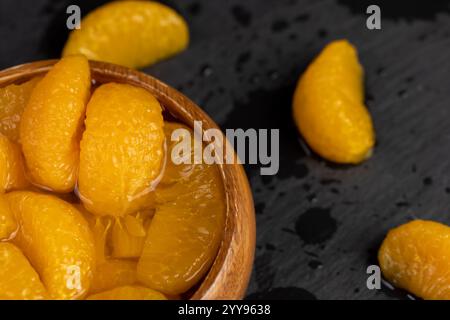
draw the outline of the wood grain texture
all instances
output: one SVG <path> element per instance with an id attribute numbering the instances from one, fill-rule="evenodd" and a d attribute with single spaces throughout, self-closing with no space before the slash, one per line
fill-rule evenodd
<path id="1" fill-rule="evenodd" d="M 253 263 L 255 244 L 255 223 L 253 199 L 245 172 L 240 164 L 219 165 L 223 181 L 228 206 L 227 211 L 226 226 L 221 246 L 214 262 L 209 272 L 192 295 L 191 299 L 240 299 L 244 297 L 250 277 Z M 179 92 L 160 81 L 143 73 L 123 67 L 107 63 L 90 61 L 92 78 L 99 83 L 115 82 L 128 84 L 144 88 L 153 94 L 167 111 L 181 122 L 192 128 L 194 121 L 202 121 L 204 131 L 213 128 L 219 129 L 212 119 L 190 100 Z M 20 83 L 26 81 L 35 76 L 42 75 L 49 70 L 57 60 L 46 60 L 25 64 L 0 71 L 0 87 L 13 83 Z"/>

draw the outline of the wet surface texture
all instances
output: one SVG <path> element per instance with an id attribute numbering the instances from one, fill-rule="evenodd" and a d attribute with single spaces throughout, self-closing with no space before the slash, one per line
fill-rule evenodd
<path id="1" fill-rule="evenodd" d="M 448 87 L 450 80 L 450 13 L 448 1 L 378 1 L 382 15 L 382 31 L 366 30 L 366 8 L 372 1 L 348 0 L 201 0 L 165 0 L 188 20 L 191 32 L 191 46 L 180 55 L 143 70 L 177 88 L 201 106 L 223 128 L 280 128 L 280 170 L 277 176 L 261 177 L 258 165 L 248 165 L 246 169 L 252 186 L 256 208 L 257 226 L 257 245 L 254 269 L 247 298 L 300 299 L 398 299 L 408 297 L 383 285 L 383 290 L 370 290 L 366 288 L 367 265 L 375 263 L 378 247 L 388 229 L 414 218 L 433 219 L 450 224 L 450 95 Z M 291 118 L 291 99 L 298 76 L 326 43 L 337 38 L 347 38 L 357 46 L 366 74 L 366 98 L 377 132 L 377 145 L 373 158 L 359 166 L 340 166 L 327 163 L 310 152 L 300 140 Z M 66 36 L 64 11 L 68 4 L 79 3 L 83 13 L 103 1 L 52 1 L 2 0 L 0 4 L 0 68 L 34 60 L 57 57 Z"/>

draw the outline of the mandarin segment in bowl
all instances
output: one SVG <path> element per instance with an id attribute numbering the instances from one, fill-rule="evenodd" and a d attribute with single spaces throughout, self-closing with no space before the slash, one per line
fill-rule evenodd
<path id="1" fill-rule="evenodd" d="M 5 195 L 20 227 L 13 241 L 26 255 L 39 274 L 52 299 L 75 299 L 82 298 L 88 292 L 92 279 L 95 266 L 95 253 L 93 237 L 87 222 L 76 208 L 70 204 L 54 196 L 24 191 L 17 191 Z"/>
<path id="2" fill-rule="evenodd" d="M 89 212 L 98 215 L 109 215 L 119 217 L 138 211 L 153 204 L 153 195 L 152 190 L 160 175 L 164 153 L 164 139 L 162 109 L 155 97 L 143 89 L 124 84 L 111 83 L 100 86 L 95 91 L 87 107 L 86 127 L 81 142 L 80 165 L 78 188 L 79 193 L 84 205 Z"/>
<path id="3" fill-rule="evenodd" d="M 136 235 L 131 234 L 125 224 L 125 219 L 131 215 L 127 215 L 121 222 L 121 219 L 116 219 L 115 223 L 112 229 L 111 236 L 112 257 L 119 258 L 139 258 L 141 255 L 145 240 L 146 231 L 142 229 L 143 233 Z M 143 229 L 143 220 L 140 223 Z"/>
<path id="4" fill-rule="evenodd" d="M 19 248 L 12 244 L 7 242 L 0 242 L 0 300 L 38 300 L 47 298 L 46 290 L 37 273 L 23 254 Z"/>
<path id="5" fill-rule="evenodd" d="M 149 287 L 169 295 L 176 295 L 185 292 L 200 280 L 206 273 L 214 260 L 221 241 L 225 224 L 226 208 L 226 197 L 224 192 L 222 179 L 218 167 L 214 165 L 197 164 L 190 175 L 182 178 L 175 183 L 167 187 L 161 186 L 156 189 L 157 208 L 149 228 L 142 255 L 138 264 L 138 279 Z"/>
<path id="6" fill-rule="evenodd" d="M 18 225 L 16 221 L 13 213 L 6 198 L 4 194 L 0 194 L 0 241 L 7 240 L 17 231 Z"/>
<path id="7" fill-rule="evenodd" d="M 132 285 L 137 282 L 137 261 L 133 260 L 121 259 L 109 259 L 97 265 L 94 276 L 92 284 L 90 291 L 91 294 L 98 293 L 104 291 L 113 289 L 120 286 Z"/>
<path id="8" fill-rule="evenodd" d="M 81 212 L 88 223 L 93 235 L 95 250 L 96 266 L 89 294 L 93 294 L 112 289 L 119 286 L 130 285 L 136 283 L 136 277 L 137 261 L 129 259 L 113 259 L 111 246 L 112 230 L 113 226 L 119 218 L 115 218 L 107 216 L 96 216 L 87 211 L 81 203 L 74 206 Z"/>
<path id="9" fill-rule="evenodd" d="M 110 3 L 100 7 L 87 15 L 81 22 L 81 28 L 71 33 L 63 51 L 63 56 L 74 54 L 84 54 L 89 60 L 105 61 L 134 68 L 138 68 L 146 66 L 173 55 L 185 49 L 189 41 L 188 27 L 183 18 L 170 8 L 157 2 L 141 1 L 114 1 Z"/>
<path id="10" fill-rule="evenodd" d="M 395 286 L 406 290 L 423 299 L 450 299 L 450 227 L 437 222 L 420 220 L 415 220 L 390 230 L 382 244 L 378 254 L 378 258 L 384 277 Z"/>
<path id="11" fill-rule="evenodd" d="M 298 82 L 293 101 L 293 117 L 300 132 L 310 147 L 318 154 L 328 160 L 339 163 L 357 164 L 370 157 L 375 141 L 374 129 L 370 115 L 364 103 L 363 70 L 358 60 L 356 49 L 346 39 L 330 43 L 309 66 Z"/>
<path id="12" fill-rule="evenodd" d="M 123 286 L 112 289 L 111 290 L 92 295 L 87 298 L 87 300 L 167 300 L 167 298 L 162 294 L 154 290 L 141 286 L 134 285 L 136 286 Z"/>
<path id="13" fill-rule="evenodd" d="M 112 257 L 113 250 L 112 231 L 115 221 L 119 220 L 127 235 L 135 237 L 146 237 L 156 210 L 154 206 L 167 203 L 169 208 L 173 203 L 175 209 L 179 208 L 174 198 L 178 193 L 184 198 L 184 193 L 195 201 L 203 197 L 204 191 L 198 192 L 199 196 L 189 190 L 191 185 L 186 184 L 188 191 L 181 187 L 177 189 L 174 186 L 197 175 L 199 167 L 187 164 L 173 167 L 164 168 L 165 164 L 161 160 L 158 177 L 152 181 L 150 190 L 156 189 L 153 195 L 134 208 L 130 210 L 131 214 L 126 214 L 119 216 L 115 216 L 108 213 L 101 215 L 90 213 L 80 202 L 79 184 L 72 193 L 55 193 L 56 190 L 43 190 L 38 187 L 50 188 L 38 184 L 26 189 L 47 194 L 52 194 L 56 197 L 69 202 L 83 213 L 85 220 L 89 220 L 89 226 L 96 239 L 92 241 L 94 261 L 93 276 L 87 295 L 95 293 L 113 290 L 118 286 L 130 286 L 134 289 L 125 289 L 125 295 L 122 289 L 112 297 L 128 299 L 143 297 L 141 293 L 135 293 L 134 287 L 146 285 L 136 280 L 138 259 L 116 259 Z M 191 286 L 183 296 L 176 294 L 167 294 L 165 298 L 174 299 L 187 298 L 193 294 L 193 298 L 212 297 L 228 297 L 241 298 L 247 282 L 250 265 L 245 260 L 251 261 L 252 253 L 247 249 L 246 238 L 250 240 L 249 244 L 252 245 L 251 236 L 253 230 L 250 225 L 250 236 L 245 235 L 242 244 L 243 250 L 239 248 L 231 249 L 236 252 L 236 257 L 229 260 L 233 255 L 226 255 L 225 260 L 222 252 L 217 265 L 210 271 L 210 266 L 215 258 L 217 251 L 216 249 L 210 261 L 207 257 L 205 268 L 199 268 L 203 276 L 199 277 L 198 281 L 193 281 Z M 190 116 L 196 115 L 211 126 L 215 126 L 213 122 L 202 113 L 194 104 L 172 89 L 162 84 L 158 80 L 151 78 L 132 70 L 126 69 L 116 65 L 109 65 L 105 63 L 90 62 L 96 82 L 96 86 L 111 81 L 125 83 L 133 77 L 132 83 L 138 82 L 155 94 L 164 105 L 164 109 L 171 113 L 170 119 L 173 121 L 172 115 L 182 121 L 188 123 Z M 231 285 L 230 290 L 224 295 L 220 287 L 225 278 L 233 275 L 223 272 L 222 264 L 233 263 L 233 259 L 239 259 L 245 267 L 238 285 Z M 42 70 L 32 72 L 33 76 L 46 72 L 54 62 L 36 62 L 30 70 L 36 66 Z M 250 207 L 251 197 L 244 185 L 244 199 L 246 204 L 243 209 L 245 214 L 251 215 L 252 211 Z M 19 75 L 22 70 L 26 70 L 28 64 L 14 69 Z M 183 107 L 187 108 L 188 115 L 178 113 Z M 162 141 L 164 140 L 164 134 L 169 134 L 174 130 L 163 130 Z M 199 226 L 198 233 L 205 232 L 206 228 L 202 228 L 205 223 Z M 222 180 L 221 167 L 214 166 Z M 240 177 L 241 172 L 236 172 L 238 180 L 245 179 L 245 175 Z M 208 189 L 211 184 L 207 180 L 202 188 Z M 169 149 L 173 149 L 173 143 L 167 139 Z M 229 173 L 233 178 L 233 172 L 223 171 L 225 178 Z M 223 193 L 223 204 L 226 208 L 226 197 Z M 169 123 L 180 128 L 185 126 L 175 123 Z M 49 234 L 58 229 L 53 225 Z M 248 252 L 245 257 L 241 256 L 241 251 Z M 21 77 L 16 83 L 21 83 L 25 77 Z M 70 273 L 70 280 L 73 280 L 74 273 Z M 177 99 L 176 100 L 168 99 L 166 95 Z M 19 241 L 13 236 L 10 241 Z M 162 159 L 167 156 L 164 152 L 164 146 Z M 209 271 L 208 276 L 205 280 L 204 275 Z M 76 298 L 84 298 L 84 293 Z M 250 197 L 249 203 L 246 202 L 246 197 Z M 53 295 L 48 295 L 49 298 L 54 299 Z M 8 198 L 17 191 L 6 196 Z M 184 210 L 186 214 L 191 208 Z M 206 224 L 210 225 L 208 217 Z M 69 300 L 74 297 L 64 297 Z M 216 243 L 220 244 L 221 237 Z M 167 172 L 167 179 L 163 178 Z M 125 251 L 133 248 L 129 246 Z M 239 190 L 239 184 L 235 187 Z M 195 269 L 199 265 L 193 265 Z M 74 282 L 70 281 L 72 287 Z M 217 200 L 212 196 L 213 201 Z M 207 173 L 205 177 L 210 177 Z"/>
<path id="14" fill-rule="evenodd" d="M 19 142 L 20 134 L 20 122 L 23 111 L 35 86 L 41 79 L 41 77 L 36 77 L 21 84 L 12 84 L 2 88 L 0 88 L 0 132 L 14 142 Z"/>
<path id="15" fill-rule="evenodd" d="M 177 153 L 176 146 L 184 139 L 191 138 L 191 129 L 182 124 L 174 122 L 165 122 L 164 127 L 165 139 L 168 152 L 167 153 L 164 174 L 161 180 L 161 185 L 170 185 L 185 177 L 187 177 L 192 173 L 194 166 L 192 162 L 182 163 L 186 158 L 193 159 L 194 151 L 194 139 L 191 139 L 191 147 L 190 154 L 182 154 L 181 151 Z M 174 134 L 173 140 L 172 138 L 172 134 Z"/>
<path id="16" fill-rule="evenodd" d="M 93 236 L 95 251 L 95 256 L 97 265 L 98 265 L 106 261 L 106 260 L 110 255 L 110 249 L 107 244 L 108 236 L 109 238 L 110 231 L 114 222 L 112 218 L 105 216 L 98 216 L 94 215 L 87 211 L 85 207 L 80 203 L 74 205 L 82 214 L 85 219 L 88 223 L 89 227 L 92 232 Z"/>
<path id="17" fill-rule="evenodd" d="M 25 168 L 24 161 L 20 147 L 18 144 L 12 142 L 5 136 L 0 133 L 0 194 L 11 190 L 25 188 L 29 186 L 29 183 L 26 176 L 25 172 Z"/>
<path id="18" fill-rule="evenodd" d="M 109 255 L 109 249 L 107 246 L 107 241 L 108 235 L 112 227 L 113 223 L 112 219 L 105 217 L 94 216 L 89 219 L 89 223 L 92 233 L 93 231 L 93 236 L 95 248 L 97 264 L 103 262 Z"/>
<path id="19" fill-rule="evenodd" d="M 148 229 L 154 214 L 154 208 L 140 211 L 135 214 L 130 214 L 120 218 L 116 218 L 110 234 L 108 243 L 111 250 L 111 256 L 115 258 L 138 258 L 141 256 Z"/>
<path id="20" fill-rule="evenodd" d="M 62 59 L 56 63 L 34 89 L 22 116 L 20 134 L 23 151 L 30 176 L 35 184 L 57 192 L 71 192 L 76 184 L 79 156 L 79 144 L 87 100 L 89 96 L 91 82 L 89 65 L 87 59 L 81 56 L 71 56 Z"/>

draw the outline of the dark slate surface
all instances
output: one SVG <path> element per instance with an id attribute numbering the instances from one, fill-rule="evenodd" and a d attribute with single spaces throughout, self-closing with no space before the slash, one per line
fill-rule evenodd
<path id="1" fill-rule="evenodd" d="M 234 1 L 214 0 L 166 0 L 168 4 L 177 9 L 189 22 L 192 39 L 189 49 L 180 55 L 144 70 L 180 90 L 200 105 L 224 128 L 279 128 L 281 136 L 281 169 L 276 177 L 260 177 L 258 167 L 246 167 L 253 190 L 257 214 L 257 246 L 254 270 L 248 292 L 250 298 L 366 299 L 405 298 L 404 294 L 387 290 L 371 291 L 366 288 L 366 266 L 376 262 L 376 251 L 387 230 L 413 218 L 433 219 L 450 224 L 450 94 L 450 19 L 448 1 L 373 1 L 382 7 L 382 31 L 370 31 L 365 28 L 365 8 L 372 2 L 343 0 L 258 0 Z M 373 116 L 378 140 L 374 156 L 363 165 L 352 167 L 331 165 L 310 154 L 300 143 L 290 116 L 291 98 L 297 78 L 311 60 L 327 42 L 338 38 L 347 38 L 357 46 L 366 71 L 367 103 Z M 57 57 L 65 40 L 65 9 L 68 4 L 80 3 L 84 14 L 103 1 L 1 0 L 0 5 L 0 68 L 38 59 Z"/>

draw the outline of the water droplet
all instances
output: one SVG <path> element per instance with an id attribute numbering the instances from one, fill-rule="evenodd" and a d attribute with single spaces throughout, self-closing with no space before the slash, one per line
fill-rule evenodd
<path id="1" fill-rule="evenodd" d="M 319 28 L 318 33 L 319 38 L 324 38 L 328 35 L 328 31 L 324 29 L 320 29 Z"/>
<path id="2" fill-rule="evenodd" d="M 242 53 L 241 53 L 236 60 L 235 69 L 237 72 L 241 72 L 243 68 L 244 65 L 250 60 L 251 56 L 251 52 L 247 51 Z"/>
<path id="3" fill-rule="evenodd" d="M 400 208 L 403 207 L 408 207 L 409 205 L 409 203 L 405 201 L 400 201 L 396 203 L 396 206 Z"/>
<path id="4" fill-rule="evenodd" d="M 333 236 L 337 229 L 337 221 L 331 216 L 329 208 L 319 208 L 315 207 L 309 209 L 298 218 L 296 222 L 295 227 L 296 232 L 302 241 L 306 244 L 319 244 L 323 243 L 329 239 Z"/>
<path id="5" fill-rule="evenodd" d="M 197 14 L 201 13 L 202 7 L 199 3 L 195 2 L 190 5 L 189 4 L 188 10 L 191 15 L 194 16 L 199 15 Z"/>
<path id="6" fill-rule="evenodd" d="M 287 29 L 289 26 L 289 24 L 284 20 L 277 20 L 273 22 L 271 28 L 274 33 L 278 33 L 283 31 Z"/>
<path id="7" fill-rule="evenodd" d="M 209 65 L 206 64 L 202 66 L 200 70 L 200 74 L 205 77 L 208 77 L 213 74 L 213 70 L 212 69 Z"/>
<path id="8" fill-rule="evenodd" d="M 397 94 L 398 96 L 402 98 L 406 96 L 407 95 L 406 92 L 408 92 L 404 89 L 402 89 L 398 91 Z"/>
<path id="9" fill-rule="evenodd" d="M 279 77 L 279 73 L 276 71 L 273 71 L 269 72 L 269 78 L 272 80 L 277 80 Z"/>
<path id="10" fill-rule="evenodd" d="M 423 179 L 423 183 L 425 186 L 429 186 L 432 185 L 433 181 L 434 180 L 430 177 L 427 177 Z"/>
<path id="11" fill-rule="evenodd" d="M 231 12 L 236 21 L 241 25 L 245 27 L 248 27 L 251 23 L 251 14 L 245 7 L 238 5 L 236 5 L 231 8 Z"/>
<path id="12" fill-rule="evenodd" d="M 309 18 L 309 14 L 301 14 L 297 16 L 294 19 L 295 22 L 303 22 L 308 20 Z"/>
<path id="13" fill-rule="evenodd" d="M 322 262 L 321 262 L 317 260 L 311 260 L 308 264 L 309 267 L 314 270 L 319 269 L 321 269 L 323 266 Z"/>

